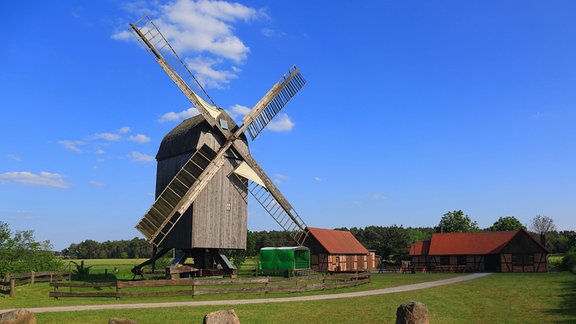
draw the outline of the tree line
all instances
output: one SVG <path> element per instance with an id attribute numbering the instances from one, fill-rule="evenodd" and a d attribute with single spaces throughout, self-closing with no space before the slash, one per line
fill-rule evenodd
<path id="1" fill-rule="evenodd" d="M 576 264 L 576 231 L 557 231 L 554 221 L 550 217 L 538 215 L 534 217 L 527 229 L 515 216 L 502 216 L 488 228 L 480 229 L 477 223 L 461 210 L 454 210 L 444 214 L 436 227 L 411 227 L 405 228 L 401 225 L 342 228 L 337 229 L 350 231 L 367 249 L 372 250 L 384 260 L 395 263 L 408 259 L 408 248 L 415 241 L 429 240 L 433 232 L 462 232 L 515 230 L 523 228 L 529 231 L 538 240 L 541 233 L 546 235 L 546 246 L 550 253 L 566 253 L 572 264 Z M 92 240 L 86 240 L 79 243 L 73 243 L 67 248 L 59 252 L 54 252 L 49 241 L 37 242 L 34 238 L 34 230 L 11 232 L 7 223 L 0 221 L 0 277 L 8 273 L 20 273 L 24 272 L 53 270 L 59 267 L 62 258 L 81 259 L 116 258 L 120 259 L 133 258 L 150 258 L 153 251 L 152 247 L 145 239 L 136 237 L 130 240 L 122 240 L 99 242 Z M 262 247 L 293 245 L 290 235 L 284 231 L 248 231 L 246 250 L 223 251 L 238 265 L 247 257 L 256 256 Z"/>
<path id="2" fill-rule="evenodd" d="M 576 246 L 576 231 L 557 231 L 552 219 L 548 217 L 539 215 L 534 217 L 527 229 L 515 216 L 507 216 L 501 217 L 492 225 L 483 229 L 478 227 L 477 222 L 473 220 L 461 210 L 456 210 L 445 213 L 436 227 L 405 227 L 396 225 L 388 226 L 368 226 L 364 228 L 335 228 L 349 231 L 368 249 L 390 262 L 397 262 L 408 259 L 409 246 L 415 241 L 429 240 L 433 232 L 465 232 L 488 231 L 503 231 L 516 230 L 523 228 L 533 233 L 534 237 L 539 240 L 540 233 L 546 233 L 546 246 L 551 253 L 565 253 L 572 247 Z M 109 241 L 101 243 L 91 240 L 72 244 L 61 252 L 63 256 L 75 259 L 110 258 L 149 258 L 152 254 L 152 248 L 145 239 L 135 237 L 131 240 Z M 286 231 L 248 231 L 246 251 L 224 251 L 232 258 L 252 257 L 257 255 L 262 247 L 281 246 L 288 246 L 293 245 L 291 237 Z"/>

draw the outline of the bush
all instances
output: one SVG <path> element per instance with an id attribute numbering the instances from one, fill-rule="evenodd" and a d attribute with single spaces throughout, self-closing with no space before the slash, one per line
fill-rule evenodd
<path id="1" fill-rule="evenodd" d="M 574 247 L 568 251 L 565 255 L 562 260 L 562 268 L 569 271 L 576 273 L 576 247 Z"/>
<path id="2" fill-rule="evenodd" d="M 8 224 L 0 221 L 0 278 L 2 278 L 7 274 L 26 273 L 32 271 L 44 271 L 59 270 L 63 267 L 63 263 L 57 258 L 51 250 L 51 245 L 49 241 L 37 242 L 34 238 L 33 231 L 17 231 L 13 233 L 9 229 Z"/>

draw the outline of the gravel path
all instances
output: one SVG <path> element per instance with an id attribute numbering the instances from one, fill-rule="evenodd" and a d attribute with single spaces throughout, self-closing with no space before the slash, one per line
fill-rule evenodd
<path id="1" fill-rule="evenodd" d="M 34 313 L 51 312 L 83 311 L 88 310 L 117 309 L 152 308 L 190 306 L 228 305 L 271 303 L 324 300 L 340 298 L 348 298 L 386 294 L 424 289 L 434 287 L 456 283 L 474 279 L 489 275 L 489 273 L 477 273 L 448 279 L 387 288 L 372 290 L 355 292 L 292 297 L 249 299 L 225 300 L 197 301 L 175 302 L 153 303 L 110 304 L 49 307 L 26 308 Z"/>

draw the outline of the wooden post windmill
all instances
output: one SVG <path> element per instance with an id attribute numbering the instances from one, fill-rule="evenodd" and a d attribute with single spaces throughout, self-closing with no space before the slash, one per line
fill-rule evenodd
<path id="1" fill-rule="evenodd" d="M 210 269 L 219 264 L 225 270 L 232 271 L 233 267 L 219 249 L 245 249 L 247 229 L 247 192 L 251 193 L 254 197 L 281 227 L 288 232 L 297 244 L 302 245 L 308 235 L 308 231 L 303 221 L 249 152 L 245 132 L 246 130 L 253 140 L 288 102 L 304 85 L 305 81 L 297 68 L 293 67 L 272 87 L 242 120 L 242 125 L 238 126 L 228 114 L 214 103 L 150 18 L 146 16 L 135 23 L 130 23 L 130 29 L 138 40 L 201 114 L 181 123 L 164 138 L 157 156 L 158 164 L 155 202 L 138 223 L 136 227 L 158 251 L 151 259 L 133 268 L 134 275 L 141 274 L 142 267 L 153 262 L 172 248 L 178 251 L 171 267 L 177 267 L 190 256 L 194 258 L 194 269 Z"/>

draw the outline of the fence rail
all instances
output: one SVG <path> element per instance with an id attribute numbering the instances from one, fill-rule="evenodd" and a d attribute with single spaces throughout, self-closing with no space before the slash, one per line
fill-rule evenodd
<path id="1" fill-rule="evenodd" d="M 4 281 L 0 281 L 0 294 L 8 294 L 13 298 L 15 294 L 15 287 L 19 285 L 29 284 L 27 283 L 33 284 L 37 282 L 51 282 L 65 280 L 71 280 L 71 271 L 55 271 L 35 272 L 33 271 L 28 273 L 14 274 L 7 274 L 4 279 Z"/>
<path id="2" fill-rule="evenodd" d="M 247 293 L 298 292 L 340 288 L 354 286 L 370 282 L 370 272 L 360 272 L 359 273 L 337 274 L 306 277 L 298 277 L 290 279 L 280 279 L 271 277 L 248 279 L 191 279 L 167 280 L 121 281 L 101 283 L 53 282 L 49 284 L 55 289 L 49 293 L 49 297 L 57 299 L 63 297 L 113 297 L 117 299 L 125 297 L 144 297 L 193 296 L 214 294 Z M 148 288 L 168 288 L 168 290 L 152 291 Z M 101 289 L 106 287 L 111 289 L 107 291 L 93 291 L 95 289 Z M 169 287 L 186 287 L 183 289 L 177 290 Z M 69 288 L 68 291 L 62 291 L 61 288 Z M 90 288 L 92 291 L 85 291 Z"/>

